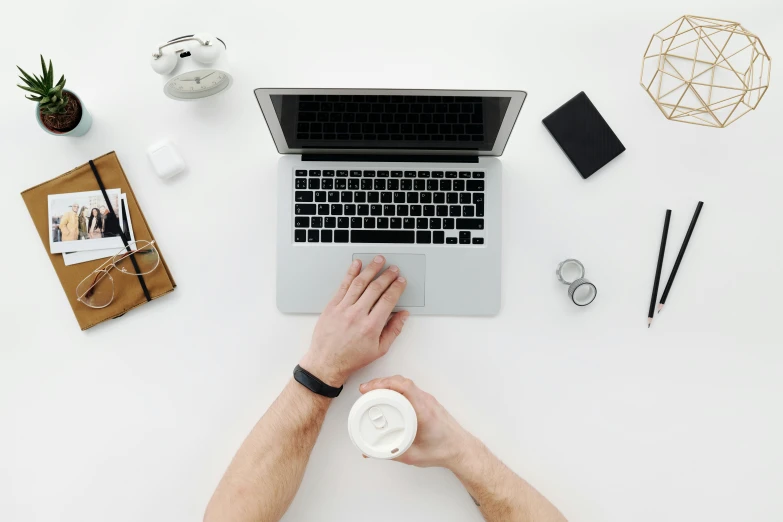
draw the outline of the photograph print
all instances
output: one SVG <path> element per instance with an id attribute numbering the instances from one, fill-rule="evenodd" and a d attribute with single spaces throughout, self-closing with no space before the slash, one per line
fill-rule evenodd
<path id="1" fill-rule="evenodd" d="M 59 253 L 115 248 L 119 250 L 124 246 L 119 234 L 122 229 L 121 217 L 118 213 L 121 190 L 117 189 L 110 189 L 106 191 L 109 200 L 108 204 L 100 190 L 85 192 L 48 195 L 50 233 L 50 252 L 54 254 Z M 109 210 L 109 204 L 114 212 L 114 217 Z"/>

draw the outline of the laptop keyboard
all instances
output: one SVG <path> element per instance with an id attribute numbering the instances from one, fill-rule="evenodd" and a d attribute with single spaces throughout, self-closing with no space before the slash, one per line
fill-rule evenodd
<path id="1" fill-rule="evenodd" d="M 356 243 L 468 245 L 483 245 L 485 237 L 484 222 L 484 206 L 485 176 L 483 171 L 366 170 L 337 169 L 333 170 L 295 170 L 294 183 L 294 239 L 296 243 Z"/>

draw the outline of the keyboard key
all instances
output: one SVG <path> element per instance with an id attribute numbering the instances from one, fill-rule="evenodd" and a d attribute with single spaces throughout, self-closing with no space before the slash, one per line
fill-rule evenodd
<path id="1" fill-rule="evenodd" d="M 336 179 L 334 184 L 334 188 L 337 190 L 346 190 L 347 188 L 347 180 L 343 179 Z"/>
<path id="2" fill-rule="evenodd" d="M 386 216 L 394 216 L 395 214 L 395 206 L 390 204 L 385 204 L 387 205 L 383 205 L 383 215 Z"/>
<path id="3" fill-rule="evenodd" d="M 483 179 L 485 177 L 484 172 L 473 172 L 473 178 L 481 178 Z"/>
<path id="4" fill-rule="evenodd" d="M 474 207 L 471 205 L 465 205 L 467 206 L 463 206 L 462 213 L 463 211 L 463 217 L 473 217 L 474 215 Z"/>
<path id="5" fill-rule="evenodd" d="M 427 179 L 426 190 L 431 191 L 437 191 L 438 189 L 439 183 L 438 185 L 438 180 L 432 179 L 428 180 Z"/>
<path id="6" fill-rule="evenodd" d="M 341 202 L 344 203 L 349 203 L 353 202 L 353 193 L 349 192 L 341 192 Z"/>
<path id="7" fill-rule="evenodd" d="M 351 170 L 350 172 L 350 176 L 353 177 L 360 177 L 362 176 L 362 172 L 358 170 Z"/>
<path id="8" fill-rule="evenodd" d="M 432 242 L 435 244 L 443 244 L 444 242 L 445 237 L 445 233 L 441 230 L 437 230 L 432 232 Z"/>
<path id="9" fill-rule="evenodd" d="M 422 244 L 430 244 L 431 242 L 431 232 L 429 231 L 417 231 L 416 235 L 416 239 L 417 243 Z"/>
<path id="10" fill-rule="evenodd" d="M 399 190 L 400 180 L 394 179 L 389 179 L 387 183 L 387 189 L 390 191 L 395 191 Z"/>
<path id="11" fill-rule="evenodd" d="M 402 218 L 396 217 L 392 218 L 390 218 L 390 228 L 394 229 L 398 229 L 402 228 Z"/>
<path id="12" fill-rule="evenodd" d="M 417 179 L 415 180 L 414 181 L 414 190 L 418 191 L 422 191 L 426 190 L 426 184 L 425 180 L 421 179 Z"/>
<path id="13" fill-rule="evenodd" d="M 333 234 L 332 230 L 325 229 L 321 231 L 321 242 L 327 243 L 331 243 L 332 241 L 332 234 Z"/>
<path id="14" fill-rule="evenodd" d="M 449 244 L 456 244 L 458 243 L 458 239 L 455 237 L 450 237 L 446 239 L 446 243 Z"/>
<path id="15" fill-rule="evenodd" d="M 312 217 L 311 220 L 311 224 L 312 228 L 322 228 L 323 224 L 323 218 L 321 217 Z"/>
<path id="16" fill-rule="evenodd" d="M 444 218 L 443 221 L 443 228 L 446 229 L 450 230 L 455 229 L 455 219 L 453 218 Z"/>
<path id="17" fill-rule="evenodd" d="M 344 204 L 343 207 L 343 211 L 344 215 L 349 216 L 357 215 L 356 214 L 356 205 L 354 204 Z"/>
<path id="18" fill-rule="evenodd" d="M 295 226 L 295 228 L 309 228 L 310 224 L 310 218 L 306 216 L 295 216 L 294 220 Z"/>
<path id="19" fill-rule="evenodd" d="M 453 185 L 453 190 L 456 191 L 464 191 L 465 189 L 465 181 L 463 180 L 454 180 Z"/>
<path id="20" fill-rule="evenodd" d="M 453 192 L 449 192 L 446 197 L 446 202 L 449 204 L 457 204 L 458 202 L 458 194 Z"/>
<path id="21" fill-rule="evenodd" d="M 432 193 L 428 192 L 422 192 L 420 196 L 420 203 L 424 204 L 428 204 L 432 203 Z"/>
<path id="22" fill-rule="evenodd" d="M 327 204 L 319 204 L 318 207 L 318 215 L 329 215 L 329 205 Z"/>
<path id="23" fill-rule="evenodd" d="M 374 171 L 367 170 L 363 172 L 363 176 L 366 177 L 375 177 L 376 173 L 375 171 Z"/>
<path id="24" fill-rule="evenodd" d="M 373 217 L 365 217 L 363 221 L 363 225 L 365 229 L 368 228 L 375 228 L 375 218 Z"/>
<path id="25" fill-rule="evenodd" d="M 405 178 L 415 178 L 416 176 L 416 172 L 414 171 L 405 171 L 404 174 Z"/>
<path id="26" fill-rule="evenodd" d="M 364 192 L 355 192 L 354 195 L 354 202 L 357 203 L 365 203 L 366 201 L 366 193 Z"/>
<path id="27" fill-rule="evenodd" d="M 295 242 L 306 242 L 307 236 L 307 231 L 303 229 L 297 229 L 299 230 L 295 230 Z"/>
<path id="28" fill-rule="evenodd" d="M 445 192 L 451 191 L 452 187 L 452 181 L 450 180 L 440 180 L 439 185 L 439 190 Z"/>
<path id="29" fill-rule="evenodd" d="M 369 205 L 365 204 L 359 204 L 357 208 L 357 215 L 362 216 L 368 216 L 369 214 Z"/>
<path id="30" fill-rule="evenodd" d="M 393 199 L 393 196 L 391 192 L 382 192 L 381 195 L 380 202 L 383 203 L 392 203 Z"/>
<path id="31" fill-rule="evenodd" d="M 361 230 L 351 230 L 351 243 L 391 243 L 412 244 L 415 240 L 415 232 L 411 231 L 373 230 L 366 231 Z"/>
<path id="32" fill-rule="evenodd" d="M 411 216 L 421 216 L 422 214 L 422 206 L 420 205 L 410 205 L 409 207 L 409 211 Z"/>
<path id="33" fill-rule="evenodd" d="M 432 229 L 441 229 L 442 227 L 442 222 L 441 218 L 430 218 L 429 223 L 429 228 Z"/>
<path id="34" fill-rule="evenodd" d="M 347 177 L 348 175 L 348 171 L 346 170 L 338 170 L 336 173 L 337 177 Z"/>
<path id="35" fill-rule="evenodd" d="M 412 180 L 406 179 L 402 179 L 400 185 L 402 190 L 406 191 L 410 191 L 413 187 Z"/>
<path id="36" fill-rule="evenodd" d="M 295 192 L 295 201 L 298 202 L 312 202 L 313 200 L 313 193 L 309 191 L 299 191 Z"/>
<path id="37" fill-rule="evenodd" d="M 332 204 L 331 207 L 330 211 L 331 215 L 336 216 L 342 215 L 342 204 Z"/>
<path id="38" fill-rule="evenodd" d="M 349 240 L 349 231 L 347 230 L 338 230 L 334 232 L 334 241 L 338 243 L 347 243 Z"/>
<path id="39" fill-rule="evenodd" d="M 444 216 L 448 216 L 448 206 L 444 205 L 438 205 L 436 208 L 436 215 L 439 216 L 443 217 Z"/>
<path id="40" fill-rule="evenodd" d="M 334 187 L 334 180 L 330 179 L 323 179 L 321 183 L 321 188 L 324 190 L 332 190 Z"/>
<path id="41" fill-rule="evenodd" d="M 320 188 L 320 180 L 318 179 L 311 178 L 310 180 L 309 178 L 308 188 L 311 190 L 319 190 Z"/>
<path id="42" fill-rule="evenodd" d="M 471 173 L 469 172 L 462 171 L 460 172 L 459 173 L 459 178 L 469 178 L 471 177 Z"/>
<path id="43" fill-rule="evenodd" d="M 321 175 L 321 171 L 319 170 L 310 170 L 309 173 L 310 176 L 315 177 L 320 177 Z"/>
<path id="44" fill-rule="evenodd" d="M 407 203 L 411 204 L 415 204 L 419 202 L 419 194 L 415 192 L 411 192 L 407 193 Z"/>
<path id="45" fill-rule="evenodd" d="M 403 228 L 408 229 L 414 229 L 415 227 L 415 219 L 413 218 L 404 218 L 403 221 Z"/>
<path id="46" fill-rule="evenodd" d="M 482 230 L 484 227 L 484 219 L 472 218 L 474 219 L 466 219 L 456 219 L 456 228 L 462 230 Z"/>
<path id="47" fill-rule="evenodd" d="M 307 171 L 305 170 L 296 170 L 295 172 L 295 176 L 305 176 L 307 175 Z"/>
<path id="48" fill-rule="evenodd" d="M 445 193 L 441 192 L 435 192 L 433 196 L 433 203 L 438 204 L 444 204 L 445 202 Z"/>
<path id="49" fill-rule="evenodd" d="M 327 201 L 331 203 L 335 203 L 340 201 L 340 193 L 336 191 L 329 191 L 327 195 Z"/>
<path id="50" fill-rule="evenodd" d="M 475 237 L 472 239 L 472 243 L 475 244 L 484 244 L 484 238 L 479 237 Z"/>
<path id="51" fill-rule="evenodd" d="M 314 195 L 315 195 L 315 202 L 326 202 L 326 192 L 324 191 L 316 191 Z"/>
<path id="52" fill-rule="evenodd" d="M 444 174 L 443 171 L 433 171 L 432 174 L 432 178 L 443 178 Z"/>
<path id="53" fill-rule="evenodd" d="M 315 229 L 311 229 L 307 231 L 307 242 L 310 243 L 318 242 L 319 240 L 319 230 Z"/>
<path id="54" fill-rule="evenodd" d="M 295 204 L 295 215 L 316 215 L 316 204 Z"/>
<path id="55" fill-rule="evenodd" d="M 428 171 L 419 171 L 418 173 L 418 177 L 421 178 L 429 178 L 430 176 L 430 172 Z"/>
<path id="56" fill-rule="evenodd" d="M 389 177 L 389 171 L 377 171 L 377 175 L 378 177 L 387 178 Z"/>
<path id="57" fill-rule="evenodd" d="M 403 192 L 395 192 L 393 196 L 393 200 L 395 204 L 405 203 L 406 198 L 405 197 L 405 193 Z"/>
<path id="58" fill-rule="evenodd" d="M 307 180 L 305 179 L 296 179 L 295 182 L 295 188 L 299 190 L 300 189 L 306 189 L 308 185 L 307 184 Z"/>
<path id="59" fill-rule="evenodd" d="M 470 244 L 470 242 L 471 236 L 469 231 L 461 231 L 459 234 L 459 240 L 460 244 Z"/>
<path id="60" fill-rule="evenodd" d="M 369 203 L 378 203 L 380 200 L 380 193 L 378 192 L 368 192 L 367 195 L 367 199 Z"/>
<path id="61" fill-rule="evenodd" d="M 338 227 L 341 228 L 349 228 L 349 226 L 350 222 L 348 217 L 339 217 L 338 220 Z"/>
<path id="62" fill-rule="evenodd" d="M 475 205 L 476 209 L 476 217 L 484 217 L 484 195 L 480 193 L 474 193 L 473 201 Z"/>
<path id="63" fill-rule="evenodd" d="M 399 178 L 403 177 L 403 172 L 401 171 L 391 171 L 391 177 L 394 178 Z"/>
<path id="64" fill-rule="evenodd" d="M 377 228 L 382 229 L 388 229 L 389 227 L 389 218 L 385 217 L 378 217 L 376 221 L 377 223 Z"/>
<path id="65" fill-rule="evenodd" d="M 458 176 L 457 172 L 453 171 L 449 171 L 445 172 L 445 177 L 448 178 L 457 178 Z"/>
<path id="66" fill-rule="evenodd" d="M 427 229 L 428 227 L 428 219 L 426 218 L 417 218 L 416 221 L 416 228 L 419 229 Z"/>
<path id="67" fill-rule="evenodd" d="M 398 216 L 408 216 L 408 206 L 406 205 L 397 205 L 396 210 L 397 217 Z"/>
<path id="68" fill-rule="evenodd" d="M 459 203 L 464 205 L 465 204 L 470 204 L 471 202 L 471 194 L 467 193 L 460 193 L 459 196 Z"/>
<path id="69" fill-rule="evenodd" d="M 382 211 L 383 207 L 379 204 L 374 204 L 370 206 L 370 215 L 375 216 L 379 216 L 383 215 Z"/>
<path id="70" fill-rule="evenodd" d="M 433 205 L 424 205 L 423 208 L 423 215 L 426 216 L 435 216 L 435 206 Z"/>
<path id="71" fill-rule="evenodd" d="M 452 217 L 457 217 L 461 216 L 461 207 L 458 205 L 453 205 L 449 207 L 449 215 Z"/>
<path id="72" fill-rule="evenodd" d="M 362 228 L 363 218 L 359 217 L 352 217 L 351 220 L 351 228 Z"/>
<path id="73" fill-rule="evenodd" d="M 376 179 L 374 183 L 374 190 L 379 191 L 387 190 L 386 189 L 386 180 L 382 179 Z"/>
<path id="74" fill-rule="evenodd" d="M 369 179 L 362 179 L 361 182 L 361 190 L 366 190 L 364 191 L 372 190 L 373 188 L 373 180 Z"/>
<path id="75" fill-rule="evenodd" d="M 327 228 L 335 228 L 336 226 L 336 219 L 338 218 L 332 217 L 325 217 L 324 220 L 324 227 Z"/>
<path id="76" fill-rule="evenodd" d="M 467 190 L 473 192 L 483 192 L 485 189 L 484 180 L 472 180 L 467 182 Z"/>
<path id="77" fill-rule="evenodd" d="M 360 181 L 357 179 L 349 179 L 348 182 L 348 190 L 359 190 L 360 186 Z"/>

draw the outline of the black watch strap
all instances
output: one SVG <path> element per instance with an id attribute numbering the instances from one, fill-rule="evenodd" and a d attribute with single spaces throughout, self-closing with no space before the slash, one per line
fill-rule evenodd
<path id="1" fill-rule="evenodd" d="M 341 393 L 343 386 L 336 388 L 325 383 L 309 372 L 298 365 L 294 369 L 293 375 L 295 380 L 314 393 L 329 398 L 335 398 Z"/>

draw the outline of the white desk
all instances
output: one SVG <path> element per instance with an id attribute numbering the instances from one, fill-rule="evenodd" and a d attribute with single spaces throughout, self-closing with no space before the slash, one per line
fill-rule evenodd
<path id="1" fill-rule="evenodd" d="M 198 520 L 224 469 L 248 431 L 280 391 L 308 342 L 316 316 L 284 316 L 276 311 L 274 233 L 277 155 L 251 90 L 261 86 L 476 88 L 522 88 L 530 93 L 504 155 L 503 304 L 500 315 L 492 319 L 413 318 L 389 355 L 354 377 L 330 411 L 298 495 L 284 520 L 480 521 L 470 498 L 449 473 L 363 459 L 350 443 L 344 423 L 361 381 L 386 374 L 404 373 L 432 393 L 512 467 L 546 494 L 571 520 L 591 522 L 732 521 L 773 522 L 783 518 L 782 371 L 780 272 L 783 180 L 779 162 L 783 113 L 778 81 L 756 111 L 723 131 L 667 122 L 638 84 L 641 57 L 651 34 L 686 12 L 680 2 L 662 0 L 644 8 L 605 1 L 547 10 L 518 3 L 360 2 L 262 5 L 258 2 L 92 2 L 6 6 L 5 49 L 0 58 L 2 118 L 0 201 L 4 223 L 0 357 L 0 521 L 122 522 Z M 18 192 L 111 150 L 116 150 L 179 285 L 175 293 L 84 334 L 78 328 Z M 146 60 L 158 42 L 198 30 L 213 31 L 226 41 L 234 62 L 235 86 L 223 97 L 191 104 L 168 100 Z M 586 91 L 629 150 L 588 181 L 581 180 L 539 121 L 580 90 Z M 35 73 L 39 51 L 49 56 L 95 117 L 91 132 L 79 140 L 44 135 L 11 75 L 16 63 Z M 665 312 L 647 330 L 646 316 L 665 208 L 674 209 L 664 273 L 668 274 L 698 199 L 706 203 Z M 759 34 L 774 60 L 783 48 L 783 10 L 773 1 L 698 1 L 687 8 L 694 14 L 737 19 Z M 570 255 L 582 260 L 600 293 L 586 310 L 573 306 L 553 274 L 557 263 Z M 189 174 L 164 184 L 153 176 L 145 156 L 145 147 L 162 137 L 171 137 L 190 166 Z"/>

